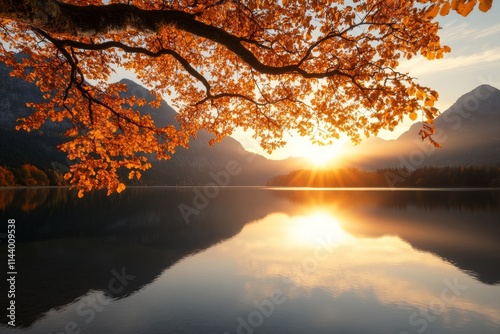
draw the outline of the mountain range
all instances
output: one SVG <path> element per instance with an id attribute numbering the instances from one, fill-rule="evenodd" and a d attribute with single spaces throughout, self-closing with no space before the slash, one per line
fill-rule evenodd
<path id="1" fill-rule="evenodd" d="M 377 137 L 366 140 L 357 146 L 348 145 L 344 148 L 347 153 L 342 159 L 344 165 L 355 166 L 363 169 L 370 170 L 388 167 L 404 167 L 411 170 L 426 166 L 500 166 L 500 90 L 489 85 L 481 85 L 460 97 L 454 104 L 435 119 L 434 124 L 436 132 L 433 137 L 442 147 L 438 148 L 420 139 L 419 132 L 422 127 L 422 122 L 417 122 L 395 140 L 385 140 Z"/>
<path id="2" fill-rule="evenodd" d="M 414 124 L 396 140 L 384 140 L 376 137 L 366 140 L 356 147 L 346 143 L 345 151 L 349 153 L 342 156 L 338 166 L 354 166 L 362 169 L 371 170 L 388 167 L 403 167 L 414 169 L 425 166 L 459 166 L 482 165 L 495 166 L 500 165 L 500 90 L 488 85 L 481 85 L 458 99 L 452 106 L 435 119 L 436 132 L 434 139 L 443 145 L 440 149 L 420 140 L 418 133 L 422 125 L 420 122 Z M 304 158 L 290 158 L 283 160 L 271 160 L 246 150 L 238 141 L 231 137 L 227 137 L 221 142 L 210 148 L 208 143 L 213 136 L 202 130 L 195 140 L 190 140 L 189 149 L 180 148 L 168 161 L 152 161 L 153 167 L 144 173 L 140 181 L 135 181 L 137 185 L 204 185 L 214 181 L 214 175 L 223 171 L 231 164 L 237 167 L 238 173 L 230 178 L 229 185 L 264 185 L 271 177 L 292 171 L 310 167 Z M 39 130 L 28 133 L 15 130 L 16 119 L 30 114 L 32 110 L 26 107 L 26 101 L 41 101 L 42 97 L 36 85 L 9 76 L 9 69 L 0 63 L 0 166 L 15 167 L 28 163 L 43 169 L 53 168 L 62 172 L 68 169 L 68 159 L 55 148 L 66 139 L 62 134 L 68 125 L 64 123 L 47 123 Z M 177 113 L 163 100 L 159 109 L 147 106 L 139 107 L 140 112 L 151 114 L 157 125 L 177 124 L 175 117 Z M 128 86 L 128 93 L 148 99 L 153 98 L 147 89 L 130 80 L 125 79 L 121 81 Z"/>
<path id="3" fill-rule="evenodd" d="M 239 172 L 229 178 L 229 185 L 264 185 L 270 177 L 294 169 L 302 168 L 307 162 L 302 158 L 290 158 L 282 160 L 271 160 L 259 155 L 245 150 L 241 144 L 230 136 L 211 148 L 208 143 L 214 137 L 205 131 L 200 131 L 195 139 L 190 140 L 189 149 L 179 148 L 170 160 L 159 161 L 150 157 L 153 167 L 142 174 L 141 181 L 135 181 L 134 185 L 205 185 L 215 181 L 214 176 L 231 166 Z M 62 135 L 68 124 L 46 122 L 40 129 L 29 133 L 15 130 L 16 118 L 28 116 L 32 111 L 25 106 L 27 101 L 41 101 L 42 97 L 36 86 L 20 79 L 10 77 L 8 68 L 0 63 L 0 166 L 16 167 L 28 163 L 43 169 L 53 168 L 63 172 L 68 169 L 69 162 L 63 154 L 55 148 L 67 139 Z M 175 117 L 176 112 L 163 100 L 160 108 L 152 108 L 147 105 L 137 108 L 143 113 L 150 113 L 158 126 L 164 126 L 168 124 L 177 124 Z M 130 80 L 125 79 L 121 81 L 128 86 L 128 92 L 151 101 L 152 97 L 147 89 Z M 123 179 L 127 180 L 125 170 Z"/>

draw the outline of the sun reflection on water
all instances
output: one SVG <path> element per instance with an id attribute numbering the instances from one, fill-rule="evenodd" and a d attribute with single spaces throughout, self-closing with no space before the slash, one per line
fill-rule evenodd
<path id="1" fill-rule="evenodd" d="M 405 322 L 412 312 L 433 303 L 446 286 L 443 282 L 456 280 L 467 287 L 477 286 L 473 279 L 459 270 L 454 265 L 431 253 L 417 249 L 398 235 L 394 233 L 374 235 L 373 230 L 383 225 L 383 220 L 366 218 L 362 213 L 337 212 L 334 208 L 316 208 L 291 216 L 280 213 L 273 213 L 253 224 L 245 226 L 240 235 L 222 246 L 220 250 L 236 262 L 238 275 L 250 279 L 245 283 L 244 298 L 248 303 L 265 298 L 274 289 L 279 288 L 288 300 L 313 300 L 318 293 L 325 299 L 330 298 L 329 305 L 335 305 L 345 299 L 353 298 L 365 304 L 372 303 L 401 311 Z M 482 286 L 482 292 L 467 299 L 455 295 L 452 303 L 448 303 L 440 316 L 442 321 L 459 312 L 469 317 L 479 317 L 490 323 L 499 324 L 498 304 L 485 300 L 486 290 L 493 291 L 492 287 Z M 212 254 L 211 259 L 221 256 Z"/>
<path id="2" fill-rule="evenodd" d="M 317 245 L 319 239 L 328 237 L 329 243 L 333 246 L 348 243 L 354 239 L 350 234 L 343 230 L 338 220 L 333 216 L 321 211 L 317 211 L 310 215 L 301 217 L 293 218 L 289 228 L 291 242 L 298 244 L 312 247 Z"/>

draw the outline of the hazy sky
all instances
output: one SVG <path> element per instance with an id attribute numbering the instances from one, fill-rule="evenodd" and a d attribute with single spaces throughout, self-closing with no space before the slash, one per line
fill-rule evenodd
<path id="1" fill-rule="evenodd" d="M 475 10 L 465 18 L 453 12 L 446 17 L 439 17 L 442 28 L 440 33 L 442 44 L 450 46 L 453 50 L 442 59 L 429 61 L 422 57 L 415 58 L 410 61 L 401 62 L 401 70 L 410 72 L 411 75 L 418 78 L 420 83 L 439 91 L 440 97 L 436 106 L 443 112 L 462 95 L 485 83 L 500 89 L 500 2 L 493 2 L 492 9 L 486 13 Z M 289 143 L 285 148 L 276 151 L 271 155 L 266 155 L 256 143 L 252 141 L 249 135 L 238 133 L 233 136 L 240 141 L 251 150 L 275 159 L 285 158 L 289 156 L 319 156 L 324 158 L 337 156 L 342 141 L 330 147 L 319 147 L 310 145 L 307 139 L 290 138 Z M 388 139 L 395 138 L 408 129 L 412 122 L 408 119 L 393 132 L 386 131 L 381 133 L 380 137 Z"/>

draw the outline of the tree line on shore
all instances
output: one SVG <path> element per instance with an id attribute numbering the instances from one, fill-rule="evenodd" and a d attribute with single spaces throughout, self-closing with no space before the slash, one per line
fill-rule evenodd
<path id="1" fill-rule="evenodd" d="M 273 178 L 267 182 L 267 186 L 298 187 L 419 187 L 495 187 L 500 187 L 500 166 L 469 166 L 465 167 L 424 167 L 413 170 L 405 168 L 389 168 L 379 169 L 375 171 L 366 171 L 355 168 L 344 168 L 325 170 L 296 170 L 284 175 L 280 175 Z"/>
<path id="2" fill-rule="evenodd" d="M 63 177 L 62 173 L 56 170 L 50 168 L 43 170 L 31 164 L 24 164 L 18 167 L 12 167 L 0 166 L 0 187 L 29 186 L 62 186 L 67 184 Z"/>
<path id="3" fill-rule="evenodd" d="M 345 168 L 318 170 L 296 170 L 286 174 L 273 177 L 267 182 L 267 186 L 292 187 L 425 187 L 479 187 L 483 188 L 500 187 L 500 166 L 469 166 L 467 167 L 424 167 L 413 170 L 405 168 L 386 168 L 373 171 L 367 171 L 355 168 Z M 61 186 L 68 185 L 61 172 L 50 168 L 42 169 L 30 164 L 24 164 L 18 167 L 12 167 L 0 166 L 0 187 L 31 186 Z"/>

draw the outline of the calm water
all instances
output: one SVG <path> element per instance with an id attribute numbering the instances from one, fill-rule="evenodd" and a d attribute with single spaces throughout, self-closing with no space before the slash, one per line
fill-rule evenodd
<path id="1" fill-rule="evenodd" d="M 438 333 L 488 334 L 500 332 L 500 191 L 362 191 L 322 190 L 315 191 L 245 188 L 134 188 L 119 196 L 89 195 L 82 200 L 64 189 L 0 190 L 0 210 L 4 228 L 9 218 L 16 219 L 16 329 L 7 326 L 7 319 L 2 313 L 0 333 L 177 333 L 251 334 L 256 333 L 381 333 L 385 334 Z M 3 263 L 7 252 L 4 233 L 1 248 Z M 2 301 L 6 294 L 2 284 Z"/>

